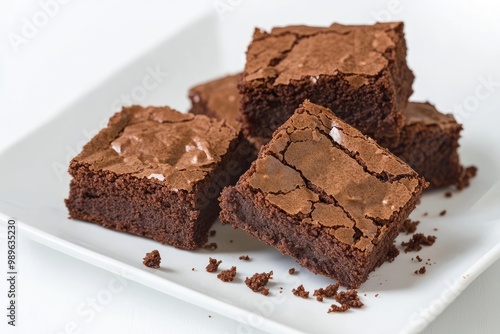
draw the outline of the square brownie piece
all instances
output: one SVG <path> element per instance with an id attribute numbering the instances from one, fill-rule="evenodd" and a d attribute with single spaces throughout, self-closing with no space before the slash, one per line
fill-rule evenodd
<path id="1" fill-rule="evenodd" d="M 475 167 L 464 168 L 460 163 L 458 152 L 460 134 L 462 127 L 451 114 L 441 114 L 431 103 L 424 103 L 410 102 L 404 111 L 405 119 L 405 125 L 402 130 L 400 140 L 390 147 L 391 151 L 407 163 L 430 183 L 430 187 L 434 188 L 455 185 L 460 189 L 468 185 L 469 178 L 475 175 L 476 171 Z"/>
<path id="2" fill-rule="evenodd" d="M 334 110 L 338 117 L 375 139 L 383 146 L 398 139 L 400 131 L 404 124 L 404 118 L 401 111 L 405 108 L 409 97 L 412 93 L 413 74 L 406 64 L 406 46 L 403 30 L 404 24 L 396 22 L 354 26 L 334 24 L 329 27 L 292 26 L 272 29 L 270 33 L 256 30 L 247 51 L 246 64 L 239 86 L 244 130 L 247 135 L 254 138 L 262 144 L 268 142 L 277 127 L 285 122 L 305 99 Z"/>
<path id="3" fill-rule="evenodd" d="M 202 246 L 207 240 L 208 230 L 220 211 L 217 199 L 222 188 L 235 182 L 247 166 L 245 151 L 239 148 L 243 137 L 236 130 L 225 123 L 206 116 L 180 113 L 167 107 L 147 107 L 134 106 L 124 108 L 110 119 L 108 126 L 97 134 L 70 163 L 69 172 L 72 176 L 69 198 L 65 201 L 71 218 L 92 222 L 114 230 L 123 231 L 153 239 L 162 243 L 185 249 L 192 249 Z"/>
<path id="4" fill-rule="evenodd" d="M 221 194 L 221 221 L 243 230 L 297 260 L 299 264 L 318 274 L 322 274 L 338 280 L 341 284 L 351 288 L 356 288 L 366 281 L 370 272 L 393 255 L 394 247 L 393 242 L 398 234 L 398 227 L 408 216 L 419 200 L 422 191 L 426 186 L 426 182 L 406 164 L 372 140 L 338 118 L 328 109 L 305 101 L 296 111 L 274 134 L 270 142 L 261 148 L 258 158 L 234 186 L 226 187 Z"/>
<path id="5" fill-rule="evenodd" d="M 190 112 L 194 114 L 202 114 L 222 120 L 223 118 L 231 125 L 238 129 L 242 128 L 239 119 L 240 98 L 237 86 L 241 73 L 233 75 L 229 75 L 206 82 L 193 87 L 189 91 L 189 95 L 192 105 Z"/>

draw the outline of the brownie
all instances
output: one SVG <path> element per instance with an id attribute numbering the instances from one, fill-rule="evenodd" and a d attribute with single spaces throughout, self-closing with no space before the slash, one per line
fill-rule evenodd
<path id="1" fill-rule="evenodd" d="M 406 64 L 406 44 L 403 31 L 403 23 L 394 22 L 360 26 L 334 24 L 328 27 L 291 26 L 272 29 L 269 33 L 256 29 L 247 51 L 245 68 L 238 86 L 241 96 L 241 107 L 243 127 L 246 135 L 263 144 L 270 140 L 274 130 L 291 116 L 296 108 L 306 99 L 333 110 L 338 117 L 375 139 L 384 146 L 398 139 L 399 133 L 404 124 L 404 118 L 401 111 L 405 108 L 409 97 L 412 93 L 413 74 Z"/>
<path id="2" fill-rule="evenodd" d="M 192 105 L 190 112 L 194 114 L 202 114 L 219 119 L 224 119 L 230 124 L 238 129 L 241 128 L 241 124 L 238 119 L 240 102 L 239 93 L 237 86 L 238 81 L 241 74 L 224 76 L 208 82 L 203 83 L 191 88 L 189 91 L 189 95 Z"/>
<path id="3" fill-rule="evenodd" d="M 271 141 L 261 148 L 257 159 L 235 185 L 224 189 L 221 195 L 221 221 L 246 231 L 253 236 L 296 259 L 299 264 L 318 274 L 322 274 L 335 279 L 347 287 L 358 287 L 367 279 L 370 272 L 387 260 L 398 232 L 398 227 L 408 216 L 419 200 L 427 182 L 407 165 L 378 144 L 338 118 L 328 109 L 305 101 L 287 121 L 275 132 Z"/>
<path id="4" fill-rule="evenodd" d="M 97 134 L 70 163 L 69 172 L 72 176 L 69 198 L 65 201 L 71 218 L 92 222 L 114 230 L 123 231 L 153 239 L 162 243 L 185 249 L 194 249 L 206 243 L 209 229 L 220 211 L 217 199 L 222 188 L 229 184 L 234 184 L 238 178 L 247 168 L 246 157 L 247 148 L 241 148 L 242 136 L 233 128 L 221 121 L 201 115 L 183 114 L 167 107 L 148 107 L 132 106 L 117 113 L 110 119 L 108 126 Z"/>
<path id="5" fill-rule="evenodd" d="M 405 125 L 401 133 L 400 140 L 389 147 L 392 152 L 406 162 L 430 183 L 430 187 L 434 188 L 452 185 L 459 185 L 462 181 L 467 169 L 463 167 L 460 163 L 458 152 L 460 134 L 462 127 L 451 114 L 441 114 L 431 103 L 424 103 L 410 102 L 404 111 L 405 119 Z"/>

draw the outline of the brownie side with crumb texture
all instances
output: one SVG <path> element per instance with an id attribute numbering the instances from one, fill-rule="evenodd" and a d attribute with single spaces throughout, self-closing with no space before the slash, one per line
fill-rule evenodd
<path id="1" fill-rule="evenodd" d="M 253 236 L 296 259 L 298 263 L 315 273 L 337 279 L 343 286 L 358 287 L 367 279 L 370 272 L 387 260 L 400 225 L 415 207 L 426 184 L 425 180 L 398 158 L 372 140 L 338 118 L 328 109 L 305 101 L 288 121 L 276 131 L 271 141 L 261 149 L 258 158 L 234 186 L 225 188 L 221 195 L 221 221 L 246 231 Z"/>
<path id="2" fill-rule="evenodd" d="M 410 102 L 404 111 L 405 123 L 399 141 L 389 144 L 389 149 L 409 165 L 429 182 L 431 188 L 435 188 L 454 185 L 461 189 L 467 186 L 471 177 L 475 176 L 476 167 L 463 167 L 460 162 L 458 151 L 460 134 L 462 127 L 451 114 L 441 114 L 431 103 Z"/>
<path id="3" fill-rule="evenodd" d="M 133 106 L 124 108 L 110 119 L 108 126 L 97 134 L 70 163 L 69 172 L 72 177 L 69 196 L 65 202 L 71 218 L 92 222 L 110 229 L 131 233 L 184 249 L 195 249 L 206 243 L 209 229 L 219 213 L 217 198 L 221 189 L 228 184 L 234 184 L 248 164 L 238 148 L 243 139 L 239 132 L 221 121 L 201 115 L 183 114 L 167 107 L 147 107 Z"/>

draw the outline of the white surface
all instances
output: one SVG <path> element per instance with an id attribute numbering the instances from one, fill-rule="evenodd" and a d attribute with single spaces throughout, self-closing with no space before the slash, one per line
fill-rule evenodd
<path id="1" fill-rule="evenodd" d="M 3 107 L 0 116 L 0 144 L 4 147 L 32 129 L 77 98 L 162 39 L 177 22 L 187 21 L 188 12 L 159 3 L 137 4 L 119 2 L 92 5 L 74 2 L 61 7 L 60 12 L 16 55 L 4 37 L 2 47 L 2 74 L 0 96 Z M 19 332 L 64 332 L 65 325 L 75 320 L 84 332 L 109 332 L 113 329 L 122 332 L 159 332 L 167 329 L 172 332 L 240 332 L 247 327 L 199 309 L 130 282 L 92 319 L 80 316 L 76 310 L 78 306 L 107 289 L 115 276 L 38 245 L 20 236 L 20 299 Z M 482 2 L 469 8 L 466 3 L 442 4 L 431 13 L 425 6 L 401 2 L 402 9 L 393 12 L 393 19 L 404 19 L 407 24 L 410 65 L 418 77 L 414 87 L 418 98 L 432 100 L 443 110 L 452 110 L 455 104 L 472 102 L 476 87 L 482 83 L 478 77 L 487 78 L 490 74 L 495 81 L 500 81 L 500 74 L 495 62 L 500 54 L 493 38 L 499 31 L 497 13 L 493 8 L 480 16 Z M 224 50 L 223 58 L 209 59 L 196 55 L 202 63 L 219 60 L 217 67 L 236 71 L 243 62 L 242 53 L 247 42 L 241 34 L 250 35 L 252 25 L 268 26 L 298 22 L 324 24 L 334 21 L 349 22 L 371 22 L 372 13 L 390 8 L 386 2 L 372 2 L 368 5 L 352 7 L 344 5 L 340 8 L 305 10 L 301 7 L 279 14 L 275 9 L 280 5 L 232 1 L 233 9 L 227 12 L 219 23 L 219 34 L 232 45 Z M 456 331 L 465 333 L 473 331 L 492 333 L 499 325 L 498 314 L 498 283 L 493 279 L 500 272 L 498 262 L 468 288 L 463 295 L 428 328 L 428 332 Z M 471 108 L 464 134 L 465 161 L 470 162 L 478 155 L 467 155 L 473 142 L 468 135 L 479 129 L 486 134 L 493 133 L 493 122 L 487 122 L 498 104 L 500 95 L 497 87 L 488 98 L 480 99 L 477 108 Z M 17 30 L 22 17 L 34 13 L 38 8 L 36 3 L 24 12 L 10 12 L 2 10 L 2 34 Z M 199 74 L 193 73 L 185 82 L 165 83 L 181 96 L 174 106 L 184 108 L 188 105 L 182 87 Z M 117 91 L 130 92 L 135 86 L 127 86 L 126 82 L 139 82 L 145 74 L 145 67 L 136 69 Z M 111 105 L 118 95 L 102 96 L 95 104 Z M 157 90 L 148 95 L 148 100 L 162 102 Z M 36 162 L 32 156 L 14 162 L 18 164 Z M 90 126 L 79 124 L 78 129 L 93 130 L 99 123 Z M 443 31 L 437 38 L 434 28 L 438 22 Z M 209 41 L 204 47 L 215 52 L 214 44 Z M 166 69 L 175 78 L 176 65 Z M 74 143 L 86 139 L 77 132 Z M 6 191 L 30 187 L 24 183 Z M 48 184 L 47 194 L 59 193 Z M 190 11 L 199 10 L 198 6 L 190 4 Z M 210 32 L 199 31 L 210 39 Z M 191 55 L 179 55 L 183 61 Z M 370 299 L 371 306 L 380 301 Z M 111 113 L 110 106 L 103 113 Z M 10 20 L 3 20 L 8 13 Z M 47 148 L 40 147 L 43 154 Z M 205 70 L 204 75 L 212 74 Z"/>

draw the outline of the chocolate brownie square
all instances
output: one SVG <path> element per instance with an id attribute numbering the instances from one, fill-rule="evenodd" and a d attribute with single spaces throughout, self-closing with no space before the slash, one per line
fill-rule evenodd
<path id="1" fill-rule="evenodd" d="M 246 158 L 239 146 L 243 138 L 236 130 L 225 123 L 206 116 L 180 113 L 167 107 L 149 107 L 131 106 L 114 115 L 110 120 L 107 127 L 97 134 L 70 163 L 69 171 L 72 176 L 69 197 L 66 202 L 71 218 L 92 222 L 114 230 L 123 231 L 153 239 L 162 243 L 185 249 L 192 249 L 202 246 L 207 240 L 208 231 L 219 212 L 217 197 L 224 186 L 235 183 L 241 173 L 246 170 Z"/>
<path id="2" fill-rule="evenodd" d="M 458 152 L 460 134 L 462 127 L 451 114 L 441 114 L 431 103 L 424 103 L 410 102 L 404 111 L 405 122 L 399 142 L 392 145 L 389 150 L 407 163 L 430 183 L 430 187 L 434 188 L 452 185 L 463 187 L 465 179 L 473 168 L 475 173 L 475 167 L 464 168 L 460 163 Z"/>
<path id="3" fill-rule="evenodd" d="M 231 125 L 240 130 L 241 124 L 238 119 L 240 99 L 237 84 L 241 74 L 235 74 L 222 77 L 198 85 L 193 87 L 189 90 L 189 95 L 192 105 L 190 112 L 194 114 L 202 114 L 222 120 L 223 118 Z"/>
<path id="4" fill-rule="evenodd" d="M 247 50 L 246 65 L 239 86 L 241 97 L 242 118 L 245 134 L 261 143 L 269 141 L 275 129 L 289 118 L 297 107 L 306 99 L 333 110 L 338 117 L 375 139 L 384 146 L 398 139 L 404 120 L 402 112 L 412 91 L 413 74 L 406 64 L 406 46 L 403 30 L 403 23 L 396 22 L 354 26 L 336 24 L 326 27 L 292 26 L 272 29 L 269 33 L 257 29 Z"/>
<path id="5" fill-rule="evenodd" d="M 398 227 L 408 216 L 419 200 L 422 191 L 426 186 L 426 182 L 406 164 L 372 140 L 338 118 L 328 109 L 305 101 L 296 111 L 274 134 L 270 142 L 261 148 L 258 158 L 234 186 L 226 187 L 221 194 L 221 221 L 243 230 L 295 259 L 298 263 L 312 271 L 338 280 L 341 284 L 351 288 L 359 287 L 368 277 L 369 273 L 388 259 L 394 249 L 393 242 L 398 234 Z"/>

